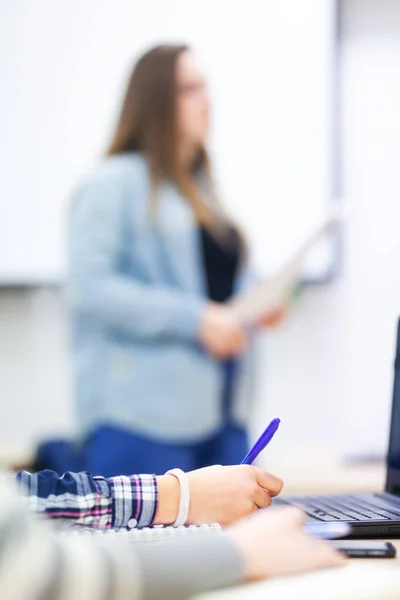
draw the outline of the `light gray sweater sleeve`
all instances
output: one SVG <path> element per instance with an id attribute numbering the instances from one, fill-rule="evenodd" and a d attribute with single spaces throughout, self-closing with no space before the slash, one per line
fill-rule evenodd
<path id="1" fill-rule="evenodd" d="M 63 535 L 56 533 L 49 522 L 45 523 L 27 512 L 26 508 L 10 486 L 0 478 L 0 598 L 20 600 L 74 600 L 81 598 L 93 600 L 183 600 L 196 593 L 234 584 L 241 580 L 241 562 L 234 548 L 222 534 L 161 543 L 131 544 L 115 536 L 87 536 L 70 533 Z"/>
<path id="2" fill-rule="evenodd" d="M 133 278 L 121 275 L 117 267 L 122 243 L 123 222 L 126 218 L 122 209 L 124 193 L 119 173 L 105 173 L 90 180 L 78 190 L 69 216 L 68 241 L 68 298 L 72 311 L 91 320 L 95 319 L 104 325 L 140 339 L 172 338 L 192 341 L 196 339 L 206 299 L 171 286 L 146 284 Z"/>
<path id="3" fill-rule="evenodd" d="M 143 586 L 143 600 L 184 600 L 195 594 L 230 586 L 243 582 L 243 566 L 239 554 L 229 540 L 223 535 L 217 536 L 210 534 L 210 536 L 188 540 L 180 540 L 173 543 L 169 542 L 137 545 L 137 558 L 141 566 Z"/>

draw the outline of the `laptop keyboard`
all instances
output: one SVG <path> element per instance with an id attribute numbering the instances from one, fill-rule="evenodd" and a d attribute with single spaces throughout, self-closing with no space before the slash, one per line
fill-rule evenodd
<path id="1" fill-rule="evenodd" d="M 375 495 L 367 494 L 365 495 L 347 495 L 301 496 L 291 496 L 284 499 L 279 499 L 278 504 L 282 503 L 294 505 L 300 509 L 313 519 L 319 521 L 388 521 L 400 521 L 400 502 L 398 507 L 385 499 L 384 495 Z"/>

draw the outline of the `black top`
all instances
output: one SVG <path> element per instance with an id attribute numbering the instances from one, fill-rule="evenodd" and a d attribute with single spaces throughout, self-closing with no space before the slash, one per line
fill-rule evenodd
<path id="1" fill-rule="evenodd" d="M 208 296 L 211 301 L 222 303 L 232 296 L 236 277 L 240 262 L 241 254 L 241 242 L 237 230 L 233 227 L 229 227 L 224 235 L 219 238 L 217 234 L 213 236 L 205 227 L 200 227 L 200 234 L 203 262 Z"/>

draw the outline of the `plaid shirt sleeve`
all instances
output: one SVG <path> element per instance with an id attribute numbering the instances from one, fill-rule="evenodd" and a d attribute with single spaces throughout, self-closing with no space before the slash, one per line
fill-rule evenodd
<path id="1" fill-rule="evenodd" d="M 17 485 L 21 494 L 26 497 L 28 506 L 31 510 L 42 514 L 47 517 L 69 520 L 75 525 L 104 529 L 137 528 L 152 526 L 156 514 L 158 495 L 157 483 L 154 475 L 143 475 L 121 476 L 109 478 L 94 477 L 89 473 L 84 472 L 78 473 L 66 472 L 61 478 L 55 471 L 45 470 L 31 475 L 26 471 L 20 471 L 16 476 Z"/>

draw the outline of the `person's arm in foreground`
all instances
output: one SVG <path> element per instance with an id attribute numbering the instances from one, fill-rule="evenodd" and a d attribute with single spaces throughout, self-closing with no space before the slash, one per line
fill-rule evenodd
<path id="1" fill-rule="evenodd" d="M 294 509 L 271 510 L 239 524 L 224 534 L 182 541 L 173 541 L 160 544 L 127 544 L 121 540 L 66 534 L 55 534 L 50 527 L 25 511 L 23 505 L 6 486 L 0 485 L 0 598 L 12 598 L 16 600 L 37 600 L 47 598 L 54 600 L 102 600 L 106 597 L 110 600 L 182 600 L 196 593 L 249 581 L 296 573 L 316 568 L 340 565 L 345 561 L 326 543 L 316 541 L 306 535 L 301 528 L 302 516 Z"/>
<path id="2" fill-rule="evenodd" d="M 27 498 L 29 509 L 42 513 L 47 517 L 68 519 L 74 524 L 99 528 L 144 527 L 157 524 L 170 524 L 174 522 L 178 514 L 180 491 L 179 484 L 174 476 L 135 475 L 109 478 L 95 477 L 88 473 L 66 473 L 61 477 L 53 471 L 47 470 L 34 474 L 23 471 L 19 472 L 16 477 L 19 490 Z M 216 466 L 204 468 L 188 473 L 191 501 L 187 524 L 198 524 L 218 522 L 223 525 L 228 525 L 262 508 L 268 507 L 271 503 L 271 497 L 276 496 L 282 489 L 282 482 L 279 478 L 264 472 L 256 467 L 244 465 L 226 467 Z"/>

